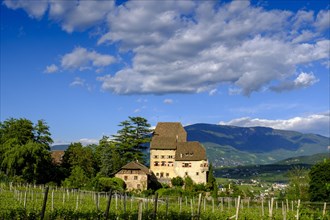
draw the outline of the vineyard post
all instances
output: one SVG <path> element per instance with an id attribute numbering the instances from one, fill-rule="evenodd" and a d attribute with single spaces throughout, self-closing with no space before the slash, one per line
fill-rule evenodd
<path id="1" fill-rule="evenodd" d="M 97 192 L 95 194 L 95 202 L 97 211 L 99 211 L 99 207 L 98 198 L 99 196 Z"/>
<path id="2" fill-rule="evenodd" d="M 44 216 L 46 208 L 47 201 L 49 188 L 48 185 L 45 189 L 43 204 L 40 216 L 40 219 L 43 220 L 44 218 Z"/>
<path id="3" fill-rule="evenodd" d="M 25 191 L 24 196 L 24 208 L 26 208 L 27 195 L 27 191 Z"/>
<path id="4" fill-rule="evenodd" d="M 273 207 L 274 199 L 272 196 L 270 204 L 270 210 L 269 215 L 271 219 L 273 215 Z"/>
<path id="5" fill-rule="evenodd" d="M 297 210 L 296 219 L 299 220 L 299 213 L 300 203 L 300 199 L 298 199 Z"/>
<path id="6" fill-rule="evenodd" d="M 158 197 L 158 193 L 156 192 L 155 194 L 154 203 L 153 218 L 155 220 L 156 220 L 157 213 L 157 209 Z"/>
<path id="7" fill-rule="evenodd" d="M 289 206 L 288 199 L 286 199 L 286 210 L 289 210 Z"/>
<path id="8" fill-rule="evenodd" d="M 323 217 L 325 217 L 326 212 L 326 208 L 327 204 L 325 201 L 323 209 Z"/>
<path id="9" fill-rule="evenodd" d="M 138 220 L 142 220 L 143 205 L 142 201 L 143 202 L 142 200 L 139 200 L 138 209 Z"/>
<path id="10" fill-rule="evenodd" d="M 77 193 L 76 202 L 76 210 L 78 210 L 79 206 L 79 193 Z"/>
<path id="11" fill-rule="evenodd" d="M 118 209 L 118 195 L 116 191 L 115 196 L 115 206 L 117 212 Z"/>
<path id="12" fill-rule="evenodd" d="M 126 213 L 126 207 L 127 195 L 125 191 L 124 195 L 124 199 L 123 197 L 124 201 L 123 207 L 124 205 L 123 210 L 124 208 L 124 213 Z"/>
<path id="13" fill-rule="evenodd" d="M 264 215 L 264 199 L 262 197 L 262 218 Z"/>
<path id="14" fill-rule="evenodd" d="M 198 209 L 197 218 L 200 219 L 201 205 L 202 195 L 200 192 L 198 200 Z"/>
<path id="15" fill-rule="evenodd" d="M 110 189 L 108 197 L 107 206 L 105 212 L 105 220 L 107 220 L 108 219 L 109 211 L 111 203 L 112 191 L 112 189 Z"/>
<path id="16" fill-rule="evenodd" d="M 221 212 L 223 212 L 224 204 L 224 198 L 222 196 L 221 201 Z"/>
<path id="17" fill-rule="evenodd" d="M 240 196 L 238 196 L 237 200 L 237 204 L 236 211 L 235 220 L 238 220 L 238 217 L 240 205 Z"/>
<path id="18" fill-rule="evenodd" d="M 180 205 L 180 214 L 181 216 L 182 208 L 182 197 L 179 198 L 180 203 L 179 201 Z"/>

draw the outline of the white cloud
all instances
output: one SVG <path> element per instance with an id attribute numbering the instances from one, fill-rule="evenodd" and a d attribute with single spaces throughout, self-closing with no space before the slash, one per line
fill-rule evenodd
<path id="1" fill-rule="evenodd" d="M 131 63 L 114 73 L 97 77 L 102 84 L 102 89 L 119 94 L 157 94 L 213 92 L 220 84 L 229 84 L 242 94 L 249 95 L 254 92 L 261 91 L 272 86 L 275 81 L 286 82 L 294 89 L 313 85 L 313 83 L 299 84 L 291 78 L 305 65 L 316 61 L 328 65 L 330 41 L 323 31 L 329 28 L 329 10 L 323 10 L 318 13 L 302 10 L 295 12 L 283 10 L 268 10 L 252 4 L 248 1 L 236 1 L 220 3 L 216 1 L 128 1 L 119 6 L 115 6 L 115 1 L 58 1 L 54 0 L 44 1 L 39 5 L 30 1 L 17 0 L 13 1 L 6 0 L 4 4 L 8 7 L 14 9 L 22 8 L 32 17 L 42 17 L 48 9 L 48 16 L 50 20 L 58 22 L 66 32 L 81 31 L 94 26 L 98 31 L 96 36 L 101 35 L 98 40 L 98 45 L 114 44 L 120 53 L 131 52 L 132 56 L 131 62 L 124 60 L 117 61 Z M 115 62 L 115 58 L 107 54 L 101 54 L 79 47 L 62 57 L 61 68 L 83 70 L 88 68 L 102 73 L 103 67 Z"/>
<path id="2" fill-rule="evenodd" d="M 59 69 L 57 65 L 53 64 L 49 66 L 46 66 L 46 69 L 43 71 L 46 73 L 54 73 L 58 71 Z"/>
<path id="3" fill-rule="evenodd" d="M 77 141 L 78 142 L 79 142 L 83 145 L 85 146 L 93 144 L 98 144 L 99 142 L 99 140 L 86 138 L 82 138 Z"/>
<path id="4" fill-rule="evenodd" d="M 322 10 L 318 13 L 315 25 L 319 30 L 326 30 L 330 28 L 330 10 Z"/>
<path id="5" fill-rule="evenodd" d="M 298 75 L 298 77 L 293 81 L 285 81 L 280 84 L 279 85 L 270 87 L 270 89 L 277 92 L 281 92 L 283 91 L 296 89 L 305 88 L 310 86 L 314 84 L 319 81 L 315 76 L 313 73 L 305 73 L 303 72 Z"/>
<path id="6" fill-rule="evenodd" d="M 6 0 L 2 3 L 5 5 L 9 8 L 14 9 L 23 9 L 27 12 L 30 17 L 34 18 L 38 18 L 38 19 L 42 17 L 46 11 L 48 7 L 48 0 L 29 1 L 23 0 Z"/>
<path id="7" fill-rule="evenodd" d="M 80 78 L 81 77 L 75 77 L 74 81 L 69 85 L 72 86 L 81 86 L 81 87 L 85 86 L 85 80 Z"/>
<path id="8" fill-rule="evenodd" d="M 276 129 L 290 130 L 303 132 L 306 133 L 314 133 L 319 134 L 330 137 L 330 119 L 329 112 L 322 114 L 315 114 L 309 115 L 305 117 L 296 117 L 288 119 L 283 119 L 273 120 L 256 118 L 252 118 L 246 117 L 234 119 L 230 121 L 226 122 L 222 121 L 218 124 L 224 125 L 228 125 L 246 127 L 252 127 L 259 126 L 270 127 Z"/>
<path id="9" fill-rule="evenodd" d="M 171 99 L 164 99 L 163 103 L 165 104 L 169 104 L 167 105 L 172 104 L 173 104 L 173 100 Z"/>
<path id="10" fill-rule="evenodd" d="M 93 67 L 104 67 L 109 65 L 115 62 L 115 58 L 113 56 L 109 55 L 101 54 L 94 51 L 89 51 L 86 49 L 81 47 L 77 47 L 70 53 L 64 55 L 61 60 L 61 66 L 65 69 L 78 69 L 80 70 L 89 69 Z"/>
<path id="11" fill-rule="evenodd" d="M 98 78 L 102 83 L 102 88 L 118 94 L 137 94 L 195 93 L 214 90 L 222 83 L 229 83 L 235 86 L 237 90 L 246 95 L 262 90 L 276 80 L 290 80 L 299 65 L 319 60 L 323 61 L 329 58 L 329 41 L 321 39 L 309 42 L 319 34 L 304 29 L 314 23 L 313 12 L 300 11 L 296 14 L 285 11 L 275 10 L 267 11 L 261 8 L 254 7 L 247 2 L 230 2 L 215 10 L 211 2 L 201 2 L 188 10 L 195 12 L 194 20 L 182 16 L 185 12 L 173 7 L 170 0 L 165 6 L 155 9 L 153 3 L 132 1 L 117 10 L 117 14 L 109 15 L 109 23 L 110 31 L 99 39 L 99 43 L 110 42 L 110 43 L 119 42 L 120 47 L 125 50 L 132 50 L 135 54 L 132 66 L 121 70 L 113 75 L 109 75 Z M 163 24 L 159 19 L 159 13 L 166 18 Z M 296 30 L 297 34 L 292 33 L 291 29 Z M 151 25 L 144 25 L 146 22 Z M 301 88 L 297 86 L 293 88 Z"/>
<path id="12" fill-rule="evenodd" d="M 212 96 L 216 94 L 217 93 L 217 89 L 213 89 L 209 91 L 209 95 Z"/>

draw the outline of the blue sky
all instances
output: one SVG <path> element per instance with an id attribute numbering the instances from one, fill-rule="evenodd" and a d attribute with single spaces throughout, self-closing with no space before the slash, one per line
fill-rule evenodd
<path id="1" fill-rule="evenodd" d="M 28 1 L 20 0 L 10 1 L 4 0 L 1 5 L 1 121 L 10 118 L 27 118 L 34 122 L 42 118 L 48 123 L 55 143 L 67 143 L 75 141 L 86 143 L 95 143 L 104 135 L 113 135 L 119 129 L 118 124 L 131 116 L 143 116 L 154 126 L 161 121 L 179 121 L 184 125 L 199 123 L 223 124 L 239 126 L 264 126 L 329 136 L 330 91 L 329 62 L 330 53 L 329 32 L 329 1 L 300 0 L 286 1 L 128 1 L 60 1 L 52 0 Z"/>

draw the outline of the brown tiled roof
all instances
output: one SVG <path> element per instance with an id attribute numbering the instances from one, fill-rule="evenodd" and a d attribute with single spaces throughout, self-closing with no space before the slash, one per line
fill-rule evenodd
<path id="1" fill-rule="evenodd" d="M 150 148 L 153 149 L 176 149 L 176 143 L 179 142 L 186 142 L 187 137 L 187 133 L 179 122 L 159 122 L 156 127 L 153 135 Z"/>
<path id="2" fill-rule="evenodd" d="M 65 152 L 62 150 L 53 150 L 52 152 L 51 150 L 51 155 L 52 159 L 55 164 L 59 164 L 62 163 L 62 158 Z"/>
<path id="3" fill-rule="evenodd" d="M 181 123 L 177 122 L 159 122 L 156 127 L 154 132 L 154 136 L 171 137 L 175 138 L 177 137 L 179 142 L 185 142 L 186 140 L 187 134 L 183 127 L 182 127 Z"/>
<path id="4" fill-rule="evenodd" d="M 162 137 L 154 136 L 152 140 L 150 145 L 150 149 L 160 149 L 175 150 L 176 148 L 176 138 L 174 137 Z"/>
<path id="5" fill-rule="evenodd" d="M 133 161 L 131 162 L 130 162 L 122 167 L 121 170 L 140 170 L 147 174 L 150 174 L 150 172 L 148 168 L 142 164 L 137 161 Z"/>
<path id="6" fill-rule="evenodd" d="M 207 160 L 206 152 L 204 147 L 198 142 L 184 142 L 182 143 L 177 143 L 177 148 L 175 156 L 175 160 L 180 161 L 192 161 Z"/>

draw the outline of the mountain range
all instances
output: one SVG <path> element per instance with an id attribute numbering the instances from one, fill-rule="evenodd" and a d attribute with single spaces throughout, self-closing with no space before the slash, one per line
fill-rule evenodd
<path id="1" fill-rule="evenodd" d="M 281 130 L 264 127 L 240 127 L 223 125 L 205 124 L 201 124 L 190 125 L 185 127 L 188 141 L 198 141 L 202 143 L 206 150 L 209 161 L 216 167 L 247 165 L 266 164 L 276 163 L 289 158 L 293 158 L 301 156 L 308 156 L 321 153 L 327 153 L 330 142 L 330 138 L 315 134 L 305 134 L 294 131 Z M 54 145 L 51 150 L 65 150 L 70 145 Z M 287 164 L 294 161 L 288 159 L 285 163 Z"/>
<path id="2" fill-rule="evenodd" d="M 266 127 L 240 127 L 223 125 L 205 124 L 194 124 L 184 127 L 188 135 L 188 141 L 198 141 L 202 143 L 206 149 L 209 161 L 216 167 L 227 166 L 249 165 L 252 164 L 271 164 L 292 157 L 303 156 L 307 156 L 319 153 L 326 153 L 330 144 L 330 138 L 314 134 L 304 134 L 299 132 L 274 129 Z"/>

